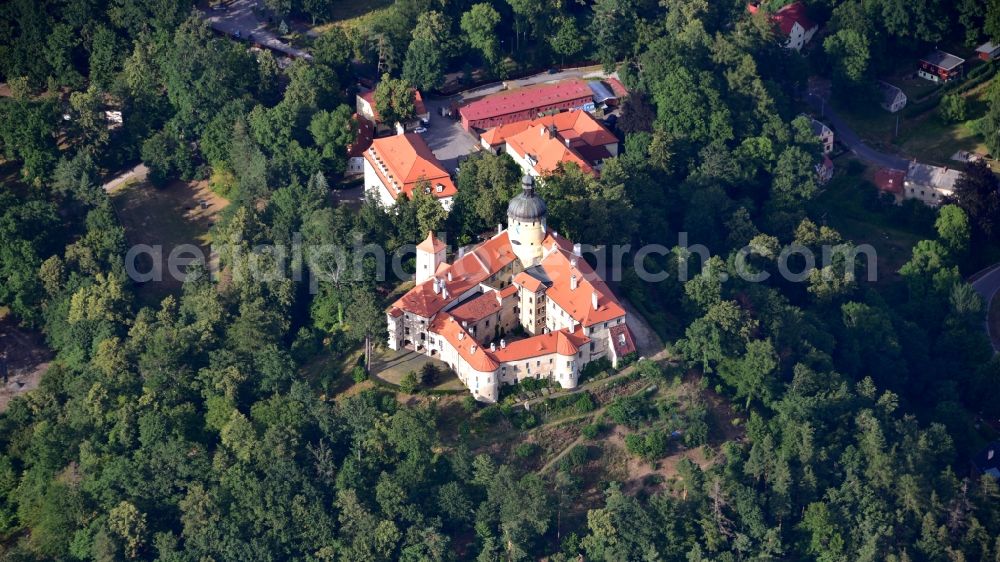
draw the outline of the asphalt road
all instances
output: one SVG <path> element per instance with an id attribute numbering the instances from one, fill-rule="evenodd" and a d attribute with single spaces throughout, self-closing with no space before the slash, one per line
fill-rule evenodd
<path id="1" fill-rule="evenodd" d="M 989 336 L 995 352 L 1000 352 L 995 343 L 991 333 L 988 319 L 988 315 L 990 304 L 997 293 L 1000 289 L 1000 264 L 997 264 L 990 270 L 972 282 L 972 286 L 980 295 L 984 300 L 987 313 L 986 331 Z"/>
<path id="2" fill-rule="evenodd" d="M 836 140 L 848 147 L 859 158 L 877 166 L 907 171 L 909 164 L 909 160 L 893 155 L 880 152 L 866 145 L 858 136 L 839 116 L 825 99 L 816 93 L 810 92 L 807 95 L 807 101 L 815 110 L 821 114 L 821 119 L 831 125 L 836 135 Z"/>
<path id="3" fill-rule="evenodd" d="M 253 10 L 258 4 L 259 0 L 232 0 L 225 9 L 206 8 L 204 18 L 214 30 L 233 36 L 238 30 L 241 34 L 241 39 L 255 43 L 295 58 L 301 58 L 312 59 L 311 55 L 305 51 L 294 47 L 280 40 L 276 35 L 266 28 L 265 22 L 261 21 Z"/>

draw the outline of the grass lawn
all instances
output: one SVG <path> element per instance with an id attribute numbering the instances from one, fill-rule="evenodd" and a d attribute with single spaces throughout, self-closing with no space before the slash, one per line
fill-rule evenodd
<path id="1" fill-rule="evenodd" d="M 112 195 L 112 200 L 126 233 L 129 244 L 144 244 L 161 247 L 164 262 L 174 248 L 188 243 L 199 247 L 207 258 L 210 247 L 209 230 L 220 212 L 228 205 L 228 201 L 218 196 L 209 190 L 205 181 L 192 184 L 176 181 L 163 188 L 156 188 L 146 182 L 136 182 L 116 190 Z M 175 292 L 181 287 L 181 281 L 173 279 L 167 271 L 165 262 L 163 280 L 147 282 L 139 288 L 138 295 L 142 304 L 156 304 L 167 295 Z M 202 209 L 198 200 L 205 200 L 207 207 Z"/>
<path id="2" fill-rule="evenodd" d="M 334 26 L 351 27 L 356 27 L 377 14 L 385 12 L 394 2 L 394 0 L 368 0 L 364 2 L 338 2 L 333 5 L 330 21 L 313 27 L 312 30 L 318 33 L 322 33 L 329 30 Z"/>
<path id="3" fill-rule="evenodd" d="M 910 259 L 913 246 L 919 241 L 933 235 L 929 232 L 923 232 L 907 224 L 903 224 L 884 213 L 867 207 L 864 202 L 866 197 L 864 190 L 875 189 L 866 179 L 865 173 L 860 171 L 851 173 L 851 159 L 838 159 L 837 165 L 841 170 L 811 205 L 812 216 L 818 217 L 841 234 L 844 238 L 859 244 L 865 243 L 873 246 L 877 252 L 878 272 L 878 283 L 888 283 L 896 279 L 895 272 Z"/>
<path id="4" fill-rule="evenodd" d="M 958 123 L 946 123 L 942 121 L 936 109 L 911 118 L 907 117 L 905 109 L 895 114 L 889 113 L 876 104 L 845 104 L 834 100 L 833 106 L 850 127 L 872 147 L 926 163 L 942 166 L 959 166 L 958 162 L 950 159 L 959 150 L 984 154 L 988 152 L 980 137 L 974 134 L 969 126 L 970 122 L 984 115 L 987 109 L 985 93 L 991 82 L 987 82 L 964 94 L 968 104 L 967 121 Z M 903 86 L 904 82 L 892 81 L 897 85 Z M 898 118 L 898 136 L 895 134 Z M 908 91 L 911 103 L 914 98 Z M 925 80 L 917 80 L 934 85 Z"/>

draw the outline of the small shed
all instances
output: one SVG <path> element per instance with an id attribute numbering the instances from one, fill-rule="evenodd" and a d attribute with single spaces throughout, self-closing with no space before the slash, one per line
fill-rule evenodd
<path id="1" fill-rule="evenodd" d="M 978 47 L 976 50 L 977 56 L 984 61 L 991 61 L 1000 56 L 1000 45 L 997 45 L 991 42 L 986 42 Z"/>

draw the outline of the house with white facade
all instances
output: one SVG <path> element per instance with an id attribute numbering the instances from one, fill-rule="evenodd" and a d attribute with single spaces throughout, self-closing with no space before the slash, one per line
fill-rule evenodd
<path id="1" fill-rule="evenodd" d="M 785 38 L 783 45 L 786 48 L 798 51 L 811 41 L 818 29 L 818 25 L 809 18 L 806 7 L 801 1 L 796 1 L 785 6 L 768 16 L 778 32 Z M 761 2 L 753 0 L 747 4 L 747 8 L 750 13 L 755 14 L 761 10 Z"/>
<path id="2" fill-rule="evenodd" d="M 811 128 L 813 133 L 821 143 L 824 156 L 832 153 L 834 147 L 835 135 L 832 129 L 825 124 L 815 119 L 808 116 L 804 116 L 809 119 Z"/>
<path id="3" fill-rule="evenodd" d="M 450 210 L 457 189 L 448 172 L 433 154 L 421 135 L 413 132 L 389 137 L 374 139 L 369 147 L 364 153 L 364 180 L 365 190 L 373 194 L 387 207 L 393 206 L 402 193 L 412 200 L 415 189 L 419 189 L 437 199 L 446 210 Z"/>
<path id="4" fill-rule="evenodd" d="M 534 178 L 527 174 L 522 182 L 523 191 L 509 202 L 507 228 L 469 251 L 461 252 L 451 264 L 445 261 L 446 247 L 431 233 L 417 248 L 416 286 L 387 308 L 388 347 L 394 350 L 411 349 L 446 362 L 478 401 L 497 402 L 501 386 L 529 378 L 553 380 L 563 388 L 576 388 L 582 368 L 590 362 L 605 357 L 614 365 L 637 351 L 622 307 L 607 285 L 580 256 L 579 247 L 546 227 L 547 206 L 534 190 Z M 514 336 L 522 331 L 527 337 Z"/>
<path id="5" fill-rule="evenodd" d="M 881 96 L 881 106 L 888 111 L 892 113 L 896 113 L 905 107 L 907 103 L 907 97 L 901 89 L 884 81 L 879 81 L 878 84 Z"/>
<path id="6" fill-rule="evenodd" d="M 917 199 L 930 206 L 939 206 L 944 198 L 954 195 L 954 185 L 962 175 L 960 171 L 955 169 L 912 162 L 907 171 L 904 182 L 903 197 L 907 199 Z"/>

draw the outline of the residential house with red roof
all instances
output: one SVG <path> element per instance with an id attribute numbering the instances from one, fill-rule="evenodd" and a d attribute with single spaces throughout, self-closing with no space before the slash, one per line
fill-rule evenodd
<path id="1" fill-rule="evenodd" d="M 392 350 L 411 349 L 442 360 L 452 368 L 478 401 L 497 402 L 500 386 L 531 378 L 552 380 L 564 388 L 576 388 L 581 370 L 591 361 L 606 357 L 615 365 L 637 350 L 626 320 L 626 312 L 607 285 L 580 256 L 579 247 L 546 228 L 547 205 L 534 191 L 534 179 L 527 174 L 522 183 L 523 191 L 508 204 L 508 227 L 469 251 L 461 252 L 450 265 L 444 258 L 443 244 L 431 233 L 417 248 L 417 285 L 387 308 L 388 346 Z M 512 336 L 520 328 L 529 336 L 521 338 Z M 435 271 L 427 278 L 424 271 Z"/>
<path id="2" fill-rule="evenodd" d="M 818 25 L 814 23 L 808 15 L 806 5 L 802 2 L 798 0 L 784 6 L 768 16 L 778 32 L 786 38 L 784 46 L 789 49 L 799 50 L 811 41 L 818 29 Z M 755 0 L 748 3 L 747 8 L 752 15 L 760 11 L 761 5 L 760 0 Z"/>
<path id="3" fill-rule="evenodd" d="M 899 201 L 903 198 L 904 188 L 904 184 L 906 176 L 906 171 L 902 170 L 887 168 L 881 168 L 874 174 L 874 182 L 879 191 L 893 195 Z"/>
<path id="4" fill-rule="evenodd" d="M 412 199 L 414 190 L 418 188 L 438 199 L 446 210 L 450 210 L 453 198 L 458 191 L 448 172 L 433 154 L 421 135 L 413 132 L 389 137 L 374 139 L 370 147 L 364 152 L 364 167 L 365 189 L 378 197 L 385 207 L 393 206 L 401 193 Z"/>
<path id="5" fill-rule="evenodd" d="M 495 153 L 506 152 L 519 164 L 524 172 L 536 177 L 551 173 L 562 163 L 572 162 L 587 172 L 596 174 L 600 169 L 604 160 L 617 155 L 619 151 L 618 138 L 586 111 L 572 110 L 565 112 L 499 126 L 488 130 L 481 135 L 480 141 L 483 147 Z"/>
<path id="6" fill-rule="evenodd" d="M 420 91 L 413 88 L 415 112 L 414 118 L 404 123 L 386 123 L 382 122 L 375 102 L 374 89 L 364 90 L 356 95 L 356 112 L 374 125 L 375 136 L 393 133 L 399 133 L 411 130 L 430 120 L 430 114 L 425 105 Z"/>
<path id="7" fill-rule="evenodd" d="M 463 127 L 466 131 L 483 130 L 520 121 L 534 119 L 545 113 L 562 111 L 575 108 L 591 111 L 594 107 L 593 93 L 585 81 L 578 79 L 569 79 L 550 84 L 544 84 L 515 89 L 492 94 L 462 106 L 459 110 Z"/>

